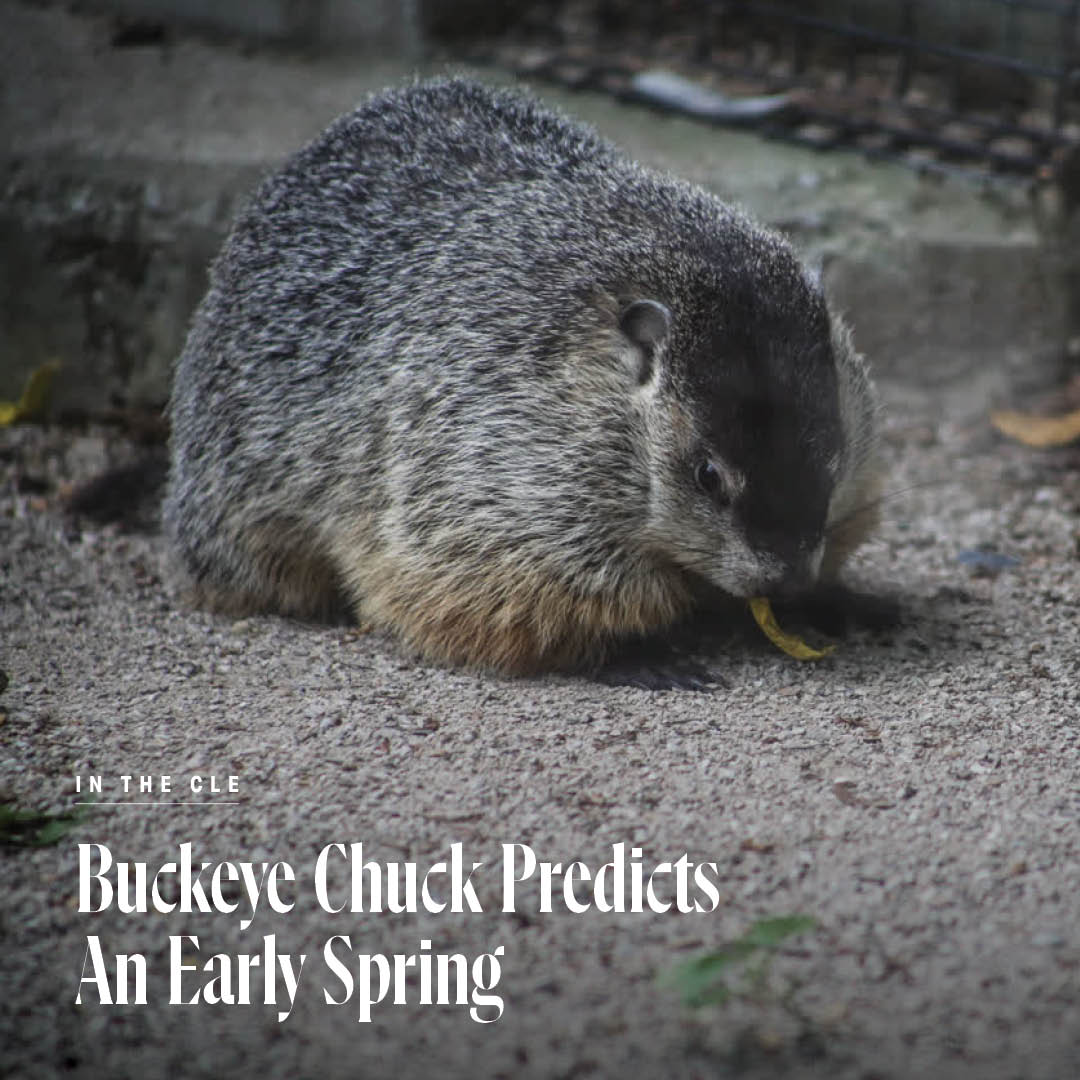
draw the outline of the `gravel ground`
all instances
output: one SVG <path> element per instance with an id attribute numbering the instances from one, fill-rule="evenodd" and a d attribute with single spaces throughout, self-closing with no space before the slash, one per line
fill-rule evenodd
<path id="1" fill-rule="evenodd" d="M 99 805 L 54 846 L 3 850 L 0 1074 L 30 1077 L 162 1076 L 361 1077 L 738 1076 L 1068 1078 L 1080 1071 L 1080 656 L 1077 451 L 1038 453 L 1004 443 L 983 422 L 943 423 L 932 398 L 885 388 L 892 405 L 885 446 L 891 492 L 881 533 L 851 565 L 852 582 L 902 599 L 904 620 L 894 633 L 850 635 L 828 661 L 802 665 L 778 653 L 743 619 L 708 643 L 729 686 L 706 694 L 609 688 L 571 677 L 510 681 L 423 667 L 382 636 L 263 617 L 234 621 L 182 609 L 163 580 L 161 535 L 72 520 L 61 507 L 68 488 L 132 452 L 114 434 L 25 426 L 0 432 L 0 665 L 11 681 L 1 698 L 0 792 L 23 807 L 60 811 L 76 801 L 75 777 L 103 776 Z M 196 862 L 286 861 L 296 870 L 295 909 L 279 916 L 262 904 L 244 931 L 238 914 L 79 912 L 78 843 L 106 845 L 115 859 L 147 863 L 151 875 L 190 842 Z M 548 914 L 531 884 L 502 912 L 502 844 L 530 844 L 538 860 L 601 867 L 618 843 L 639 847 L 646 872 L 665 860 L 716 864 L 716 910 L 685 913 L 568 911 L 558 887 Z M 502 945 L 499 1022 L 474 1023 L 467 1005 L 419 1005 L 416 979 L 405 987 L 406 1005 L 377 1004 L 361 1024 L 359 992 L 340 1006 L 343 988 L 321 953 L 331 935 L 349 936 L 340 954 L 462 953 L 469 961 Z M 421 874 L 460 843 L 482 912 L 328 913 L 315 902 L 315 858 L 327 844 L 357 842 L 369 860 L 415 862 Z M 290 1016 L 280 1023 L 258 977 L 252 1005 L 169 1004 L 170 936 L 189 934 L 184 962 L 200 967 L 214 954 L 260 953 L 271 934 L 279 952 L 308 954 Z M 817 927 L 787 941 L 761 983 L 731 975 L 728 1003 L 692 1009 L 657 976 L 679 961 L 737 938 L 760 920 L 790 914 L 812 916 Z M 147 1005 L 101 1006 L 90 984 L 74 1004 L 90 935 L 107 955 L 143 953 L 148 966 Z M 189 806 L 188 776 L 238 777 L 238 788 Z M 173 793 L 123 794 L 119 776 L 172 775 Z M 1015 559 L 997 571 L 963 561 L 977 548 Z M 183 995 L 191 998 L 211 977 L 197 970 L 184 976 Z"/>

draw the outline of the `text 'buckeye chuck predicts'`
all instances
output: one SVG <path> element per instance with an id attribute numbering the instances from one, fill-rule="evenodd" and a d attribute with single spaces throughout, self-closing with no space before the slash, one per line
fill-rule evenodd
<path id="1" fill-rule="evenodd" d="M 327 913 L 482 912 L 496 906 L 482 903 L 477 888 L 494 874 L 499 884 L 497 910 L 508 913 L 527 909 L 547 914 L 561 907 L 570 912 L 653 912 L 708 913 L 720 906 L 719 873 L 714 862 L 693 862 L 686 853 L 673 860 L 646 863 L 641 848 L 612 844 L 611 859 L 594 868 L 582 861 L 556 862 L 541 860 L 528 844 L 503 843 L 497 865 L 466 859 L 460 842 L 449 845 L 448 857 L 422 867 L 415 862 L 381 861 L 365 857 L 363 842 L 328 844 L 319 853 L 310 871 L 310 896 Z M 305 887 L 290 862 L 194 861 L 191 843 L 178 845 L 178 857 L 152 872 L 145 862 L 115 861 L 107 845 L 79 844 L 79 912 L 97 913 L 115 906 L 121 913 L 160 912 L 239 914 L 241 931 L 248 928 L 261 904 L 282 915 L 292 911 Z"/>

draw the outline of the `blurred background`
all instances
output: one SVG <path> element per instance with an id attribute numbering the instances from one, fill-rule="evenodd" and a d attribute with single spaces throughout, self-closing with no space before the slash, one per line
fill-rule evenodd
<path id="1" fill-rule="evenodd" d="M 75 4 L 0 0 L 4 138 L 0 139 L 0 248 L 9 254 L 0 267 L 0 399 L 16 399 L 30 372 L 54 361 L 62 365 L 53 396 L 53 414 L 72 419 L 158 411 L 167 397 L 170 367 L 233 211 L 257 178 L 372 89 L 424 72 L 466 68 L 494 80 L 518 79 L 597 126 L 637 157 L 706 185 L 788 233 L 823 275 L 880 375 L 940 387 L 942 408 L 980 410 L 1050 386 L 1068 386 L 1080 353 L 1080 275 L 1076 267 L 1080 165 L 1080 0 L 816 0 L 798 3 L 721 0 L 519 0 L 495 4 L 478 0 L 110 0 Z"/>

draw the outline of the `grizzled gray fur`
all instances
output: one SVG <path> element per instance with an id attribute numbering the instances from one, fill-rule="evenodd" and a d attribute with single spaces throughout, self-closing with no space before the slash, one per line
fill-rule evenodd
<path id="1" fill-rule="evenodd" d="M 623 638 L 661 631 L 694 609 L 706 582 L 740 598 L 790 592 L 830 577 L 874 523 L 877 407 L 865 366 L 789 246 L 700 189 L 632 163 L 594 133 L 524 97 L 462 80 L 442 80 L 378 94 L 341 119 L 261 185 L 226 242 L 178 363 L 172 402 L 172 463 L 165 526 L 195 602 L 230 612 L 261 610 L 324 618 L 350 609 L 364 624 L 391 629 L 432 659 L 513 673 L 602 662 Z"/>

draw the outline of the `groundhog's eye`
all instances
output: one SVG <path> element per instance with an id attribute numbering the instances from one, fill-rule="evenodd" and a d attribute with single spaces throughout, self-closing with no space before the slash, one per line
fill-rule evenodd
<path id="1" fill-rule="evenodd" d="M 709 460 L 703 460 L 697 466 L 695 472 L 695 480 L 699 488 L 706 494 L 715 498 L 721 491 L 721 480 L 719 472 Z"/>

